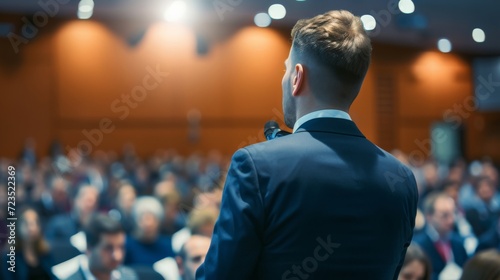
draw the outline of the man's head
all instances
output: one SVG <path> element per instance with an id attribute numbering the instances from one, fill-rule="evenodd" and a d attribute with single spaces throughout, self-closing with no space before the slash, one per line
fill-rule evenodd
<path id="1" fill-rule="evenodd" d="M 132 209 L 133 206 L 136 199 L 136 192 L 133 186 L 129 184 L 124 184 L 119 188 L 117 198 L 117 204 L 120 209 L 121 210 L 126 213 L 131 213 Z"/>
<path id="2" fill-rule="evenodd" d="M 458 204 L 458 196 L 460 189 L 460 183 L 459 181 L 455 181 L 447 180 L 449 181 L 445 181 L 442 186 L 442 191 L 454 200 L 455 204 Z"/>
<path id="3" fill-rule="evenodd" d="M 190 230 L 193 235 L 201 235 L 211 237 L 213 232 L 214 226 L 218 217 L 219 213 L 219 209 L 214 207 L 209 207 L 205 208 L 196 209 L 192 210 L 190 214 L 187 222 L 187 226 Z"/>
<path id="4" fill-rule="evenodd" d="M 425 201 L 424 206 L 424 212 L 426 219 L 431 226 L 437 231 L 440 236 L 444 237 L 448 235 L 453 229 L 455 218 L 455 203 L 453 199 L 446 194 L 442 193 L 436 193 L 434 194 L 430 194 Z"/>
<path id="5" fill-rule="evenodd" d="M 157 198 L 150 196 L 144 196 L 136 199 L 133 209 L 133 215 L 135 223 L 137 227 L 136 232 L 138 238 L 143 241 L 155 241 L 159 233 L 160 227 L 161 222 L 163 218 L 164 210 Z"/>
<path id="6" fill-rule="evenodd" d="M 60 177 L 54 177 L 50 183 L 50 189 L 52 198 L 55 204 L 63 204 L 66 202 L 68 194 L 68 183 L 64 178 Z"/>
<path id="7" fill-rule="evenodd" d="M 95 186 L 89 185 L 82 185 L 78 190 L 76 195 L 74 204 L 74 208 L 82 222 L 85 224 L 93 213 L 94 213 L 98 206 L 99 192 Z"/>
<path id="8" fill-rule="evenodd" d="M 89 261 L 89 268 L 94 273 L 109 274 L 123 262 L 125 254 L 125 234 L 119 222 L 104 214 L 95 214 L 90 220 L 85 230 L 87 245 L 87 254 Z"/>
<path id="9" fill-rule="evenodd" d="M 478 197 L 483 201 L 487 203 L 489 203 L 494 196 L 496 191 L 496 189 L 494 184 L 490 177 L 482 176 L 477 178 L 473 184 L 475 190 Z"/>
<path id="10" fill-rule="evenodd" d="M 180 274 L 183 280 L 194 280 L 196 271 L 198 268 L 204 261 L 210 245 L 211 240 L 207 236 L 193 235 L 181 248 L 178 255 L 176 259 Z"/>
<path id="11" fill-rule="evenodd" d="M 282 82 L 283 96 L 283 109 L 287 126 L 292 127 L 299 117 L 313 111 L 323 109 L 336 109 L 348 111 L 358 93 L 369 66 L 371 55 L 371 47 L 370 40 L 363 27 L 361 20 L 347 11 L 333 11 L 308 19 L 298 20 L 292 31 L 292 37 L 293 41 L 289 56 L 285 63 L 286 69 Z"/>

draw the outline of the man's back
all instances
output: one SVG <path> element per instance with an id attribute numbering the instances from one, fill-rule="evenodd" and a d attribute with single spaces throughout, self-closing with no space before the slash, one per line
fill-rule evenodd
<path id="1" fill-rule="evenodd" d="M 409 170 L 387 153 L 381 150 L 364 138 L 352 121 L 332 118 L 309 120 L 294 134 L 248 147 L 238 152 L 233 159 L 233 164 L 240 163 L 235 169 L 235 174 L 229 174 L 226 188 L 240 188 L 234 191 L 226 190 L 222 203 L 230 201 L 231 205 L 221 210 L 232 208 L 232 213 L 227 217 L 221 212 L 221 226 L 215 226 L 213 253 L 208 255 L 205 264 L 207 276 L 219 275 L 212 279 L 230 279 L 239 273 L 238 279 L 393 279 L 397 273 L 411 239 L 417 201 L 417 190 L 413 176 Z M 216 245 L 231 235 L 231 241 L 244 242 L 245 252 L 233 260 L 225 259 L 224 254 L 231 255 L 233 250 Z M 221 274 L 211 270 L 211 262 L 221 262 L 225 271 Z M 234 232 L 227 231 L 227 222 L 232 224 Z M 236 212 L 242 212 L 244 217 L 235 217 Z M 251 184 L 259 187 L 252 190 Z M 233 184 L 232 177 L 237 177 Z M 241 203 L 235 203 L 240 198 Z"/>

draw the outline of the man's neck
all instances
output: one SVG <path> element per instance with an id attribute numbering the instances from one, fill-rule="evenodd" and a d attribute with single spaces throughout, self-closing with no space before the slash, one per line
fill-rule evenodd
<path id="1" fill-rule="evenodd" d="M 449 240 L 450 232 L 442 233 L 444 232 L 438 232 L 435 227 L 429 224 L 427 227 L 427 233 L 431 238 L 434 242 L 439 241 L 445 241 Z"/>
<path id="2" fill-rule="evenodd" d="M 336 110 L 345 112 L 348 114 L 349 114 L 349 110 L 345 108 L 341 108 L 336 106 L 326 105 L 325 106 L 321 105 L 315 105 L 315 106 L 307 108 L 301 108 L 303 109 L 297 108 L 296 116 L 296 120 L 300 119 L 301 117 L 314 112 L 324 110 Z"/>

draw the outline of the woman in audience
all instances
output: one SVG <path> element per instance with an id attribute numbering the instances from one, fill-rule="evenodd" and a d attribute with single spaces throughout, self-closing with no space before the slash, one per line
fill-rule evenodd
<path id="1" fill-rule="evenodd" d="M 431 270 L 430 263 L 425 254 L 417 244 L 411 244 L 408 248 L 406 253 L 404 262 L 399 275 L 398 280 L 430 280 Z"/>
<path id="2" fill-rule="evenodd" d="M 40 221 L 38 214 L 33 208 L 26 208 L 20 212 L 17 223 L 15 244 L 7 244 L 7 250 L 2 253 L 3 260 L 2 279 L 9 280 L 47 280 L 56 279 L 51 270 L 53 262 L 47 242 L 43 239 Z M 15 249 L 15 272 L 9 271 L 10 252 L 11 246 Z"/>
<path id="3" fill-rule="evenodd" d="M 481 176 L 476 179 L 473 185 L 477 196 L 479 198 L 477 202 L 473 207 L 466 209 L 465 214 L 476 236 L 479 238 L 494 226 L 496 217 L 498 216 L 499 208 L 495 200 L 496 190 L 494 183 L 489 177 Z"/>
<path id="4" fill-rule="evenodd" d="M 462 275 L 461 280 L 500 280 L 500 251 L 492 249 L 494 250 L 489 250 L 479 253 L 472 258 L 465 264 Z"/>
<path id="5" fill-rule="evenodd" d="M 134 206 L 133 213 L 136 228 L 133 234 L 127 237 L 126 246 L 126 255 L 124 263 L 127 265 L 138 265 L 149 266 L 162 259 L 168 257 L 174 257 L 175 255 L 172 249 L 171 240 L 169 237 L 160 234 L 160 223 L 162 219 L 164 211 L 159 201 L 155 197 L 145 196 L 136 199 Z"/>

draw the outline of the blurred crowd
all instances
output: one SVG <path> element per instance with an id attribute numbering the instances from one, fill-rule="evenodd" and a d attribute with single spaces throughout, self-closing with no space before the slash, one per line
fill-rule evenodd
<path id="1" fill-rule="evenodd" d="M 95 279 L 194 279 L 195 270 L 203 261 L 209 246 L 213 227 L 218 216 L 229 159 L 216 152 L 183 156 L 172 150 L 159 150 L 146 160 L 137 156 L 132 145 L 126 145 L 121 153 L 96 151 L 91 157 L 65 155 L 59 145 L 54 145 L 48 157 L 37 159 L 33 143 L 28 142 L 17 160 L 0 159 L 0 189 L 7 190 L 7 166 L 14 166 L 16 174 L 16 267 L 18 272 L 10 273 L 6 270 L 10 246 L 7 242 L 10 233 L 7 227 L 7 191 L 0 192 L 0 235 L 2 279 L 92 279 L 74 275 L 121 273 L 122 278 L 104 277 Z M 441 164 L 431 159 L 417 163 L 411 162 L 405 154 L 394 150 L 393 155 L 412 169 L 415 176 L 420 196 L 413 241 L 400 274 L 400 279 L 497 279 L 500 275 L 500 197 L 499 171 L 492 161 L 486 159 L 469 162 L 459 159 L 451 164 Z"/>
<path id="2" fill-rule="evenodd" d="M 407 155 L 399 151 L 393 151 L 393 155 L 411 168 L 414 174 L 419 192 L 419 204 L 413 238 L 412 250 L 408 250 L 408 254 L 420 255 L 417 251 L 421 251 L 422 266 L 418 267 L 421 275 L 425 270 L 425 278 L 401 278 L 409 279 L 500 279 L 500 201 L 500 189 L 498 169 L 490 159 L 485 159 L 468 162 L 460 158 L 449 164 L 443 164 L 431 159 L 421 162 L 412 162 Z M 479 266 L 487 262 L 493 267 L 489 269 Z M 491 273 L 483 278 L 479 271 Z M 484 253 L 487 257 L 485 262 Z M 470 270 L 476 271 L 471 274 Z M 463 268 L 468 268 L 468 272 Z"/>
<path id="3" fill-rule="evenodd" d="M 5 170 L 0 175 L 0 205 L 0 243 L 4 259 L 10 247 L 7 243 L 9 234 L 7 226 L 7 166 L 15 166 L 16 187 L 15 191 L 17 224 L 16 233 L 16 266 L 31 271 L 47 272 L 46 278 L 29 278 L 17 277 L 6 270 L 6 258 L 1 263 L 4 279 L 67 279 L 82 263 L 71 261 L 88 251 L 86 232 L 93 217 L 100 213 L 118 221 L 125 234 L 124 251 L 122 258 L 115 257 L 119 263 L 131 268 L 148 279 L 160 275 L 165 279 L 193 279 L 195 269 L 182 267 L 182 260 L 190 261 L 191 252 L 184 249 L 201 250 L 195 245 L 184 248 L 185 244 L 201 244 L 207 252 L 214 224 L 218 216 L 225 176 L 229 159 L 214 151 L 202 156 L 195 153 L 185 157 L 172 150 L 160 150 L 146 160 L 137 157 L 133 145 L 126 145 L 120 155 L 113 152 L 96 152 L 92 157 L 74 157 L 64 155 L 58 145 L 52 149 L 49 157 L 38 159 L 32 145 L 28 143 L 17 160 L 0 159 L 0 170 Z M 204 260 L 198 251 L 198 266 Z M 118 264 L 111 263 L 109 268 L 116 269 Z"/>

